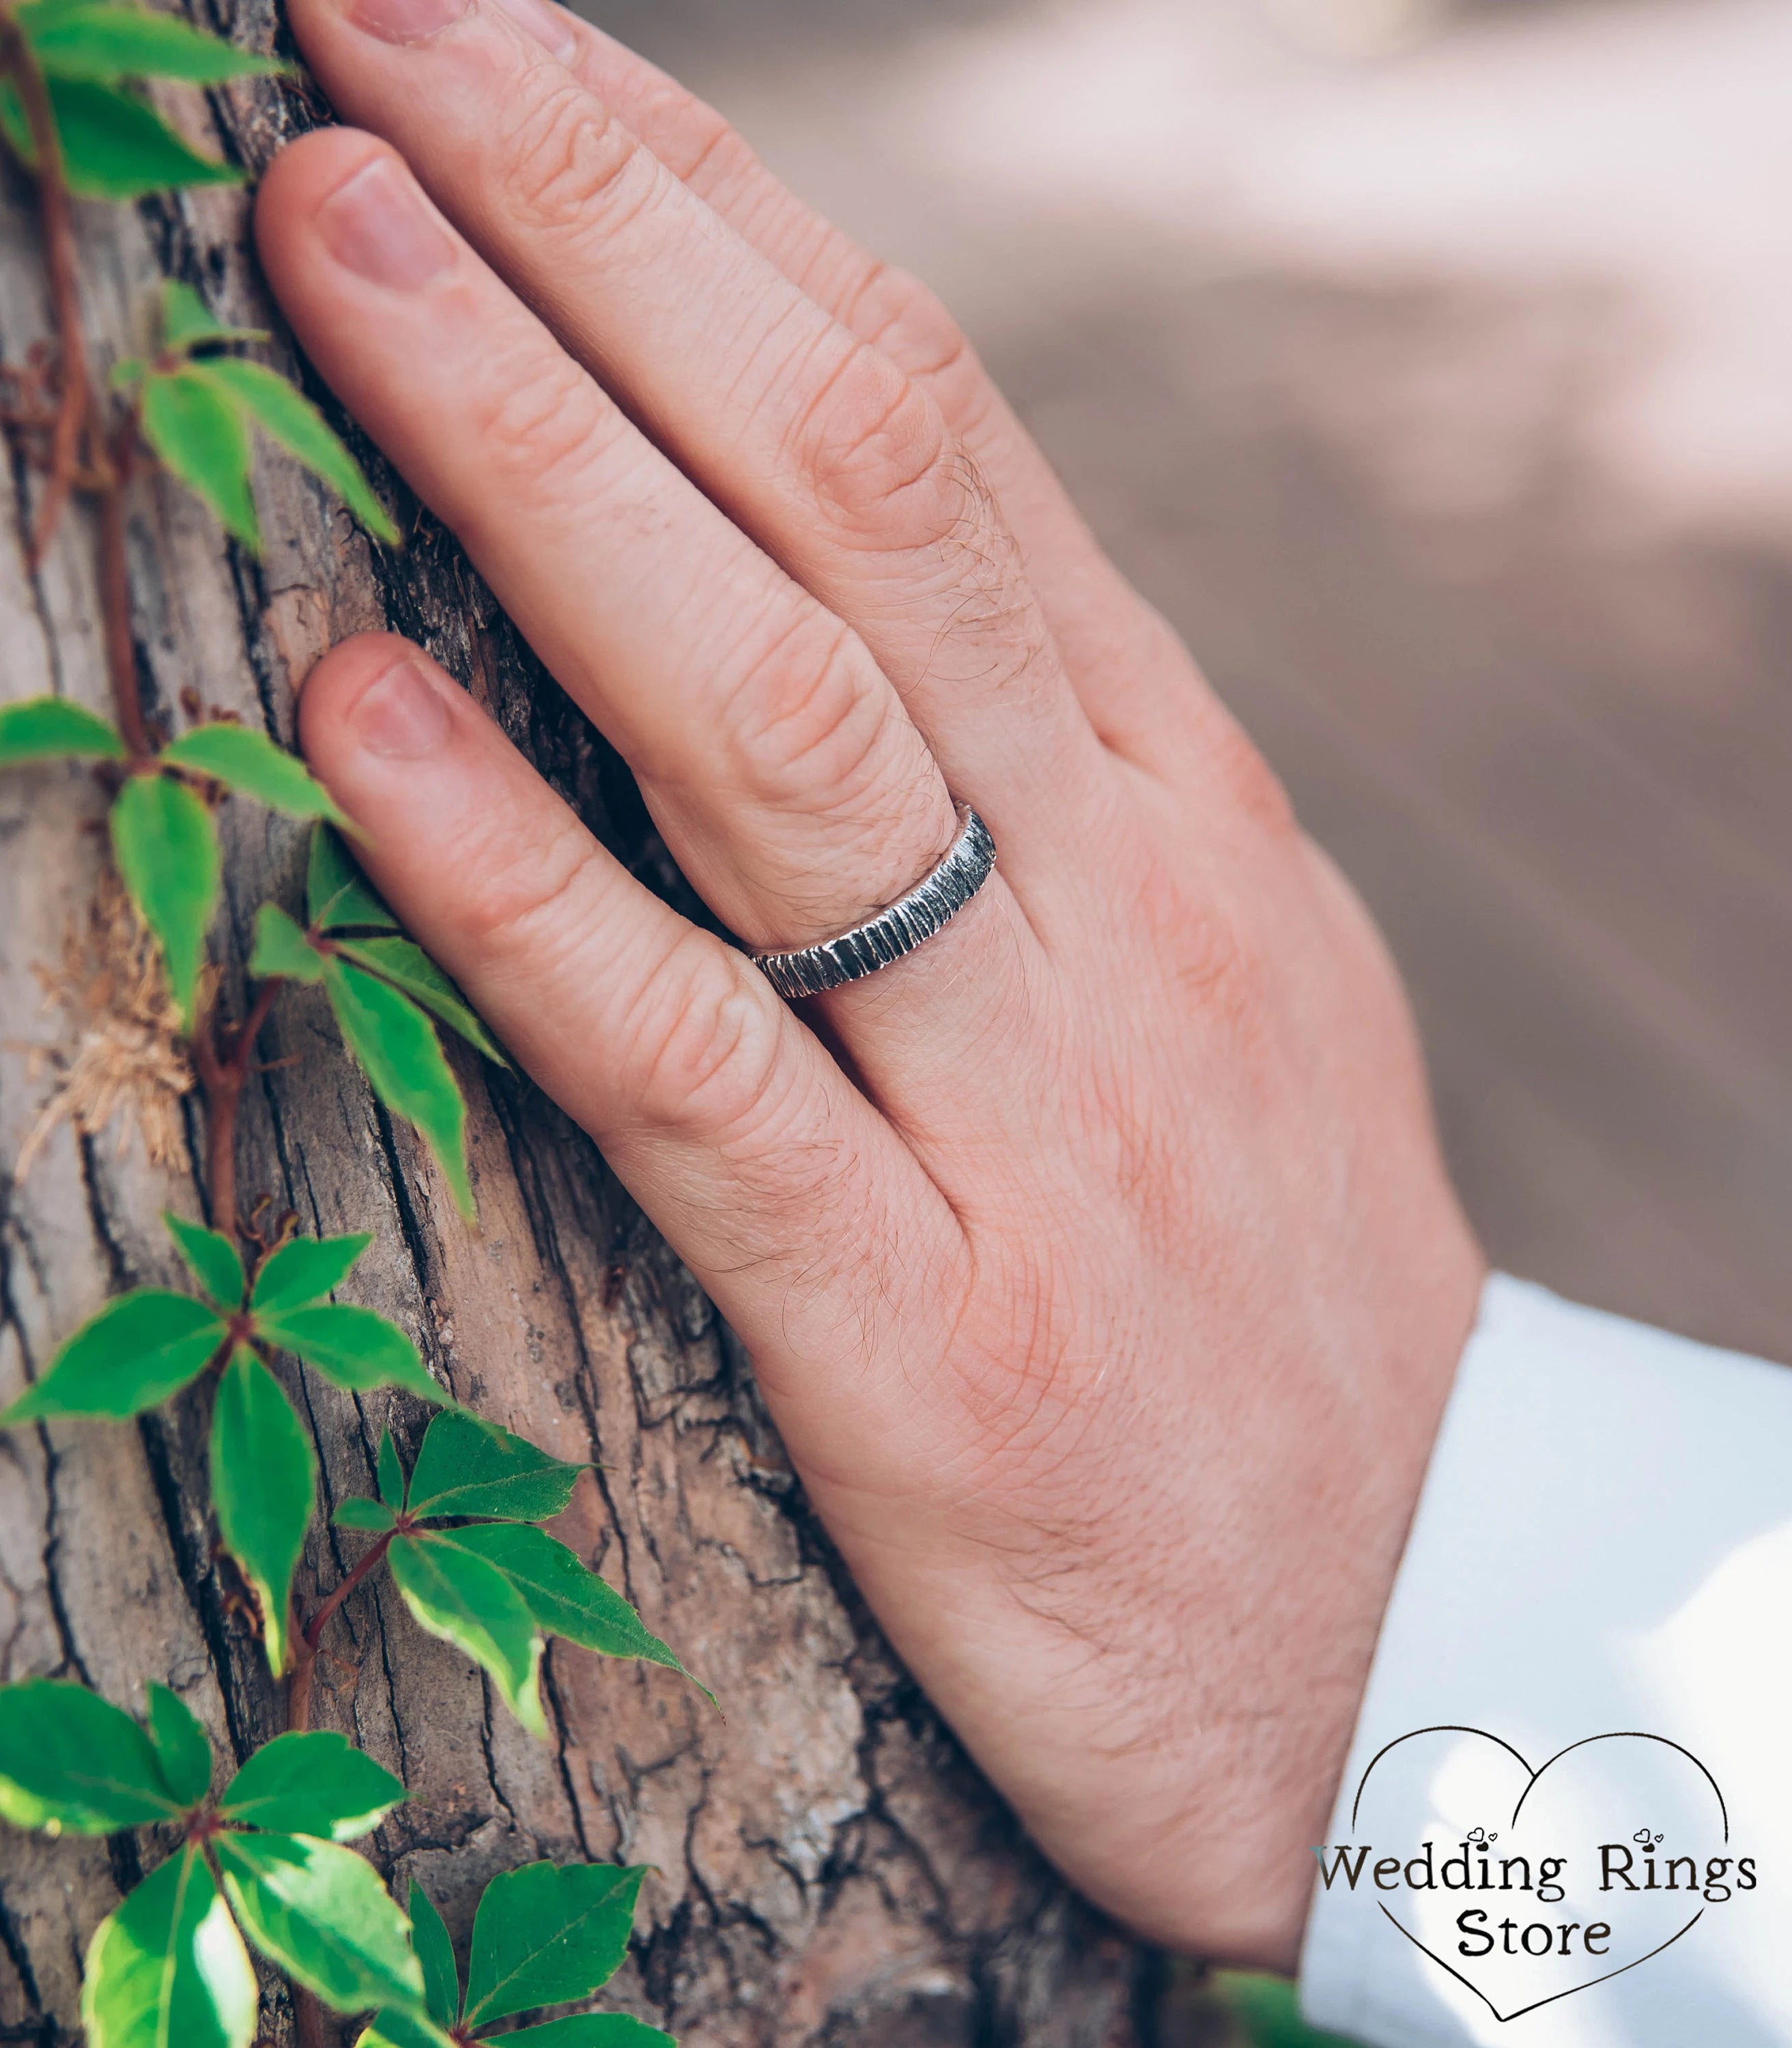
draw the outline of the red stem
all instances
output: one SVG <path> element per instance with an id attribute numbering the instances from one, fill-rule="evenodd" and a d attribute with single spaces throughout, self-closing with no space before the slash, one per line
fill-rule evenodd
<path id="1" fill-rule="evenodd" d="M 44 75 L 5 0 L 0 0 L 0 72 L 14 84 L 30 136 L 59 357 L 59 386 L 47 479 L 29 551 L 32 570 L 40 568 L 79 479 L 97 498 L 99 591 L 108 676 L 118 727 L 134 761 L 145 762 L 154 751 L 145 718 L 133 630 L 124 502 L 137 432 L 134 415 L 126 415 L 112 444 L 101 431 L 80 302 L 73 211 L 54 113 Z M 238 1115 L 257 1040 L 278 995 L 278 980 L 263 982 L 247 1018 L 231 1034 L 212 1010 L 195 1035 L 192 1053 L 207 1109 L 207 1181 L 215 1222 L 239 1239 L 246 1238 L 239 1211 L 235 1157 Z M 308 1729 L 317 1641 L 332 1614 L 386 1553 L 390 1535 L 376 1544 L 320 1609 L 303 1633 L 289 1699 L 289 1725 Z M 321 2007 L 313 1995 L 294 1985 L 294 2025 L 301 2048 L 328 2048 Z"/>
<path id="2" fill-rule="evenodd" d="M 72 209 L 53 110 L 44 75 L 9 9 L 4 25 L 4 65 L 17 91 L 30 138 L 55 324 L 60 355 L 60 387 L 52 436 L 52 465 L 29 553 L 32 568 L 40 566 L 79 468 L 82 432 L 92 415 L 92 394 L 80 300 Z"/>
<path id="3" fill-rule="evenodd" d="M 214 1010 L 201 1020 L 193 1041 L 193 1063 L 205 1101 L 207 1121 L 207 1182 L 215 1227 L 241 1239 L 248 1237 L 239 1212 L 235 1156 L 238 1116 L 242 1096 L 252 1069 L 254 1045 L 273 1009 L 283 983 L 277 977 L 262 982 L 246 1018 L 233 1031 L 222 1023 Z"/>
<path id="4" fill-rule="evenodd" d="M 295 2028 L 300 2048 L 328 2048 L 320 2007 L 314 1995 L 300 1987 L 293 1985 Z"/>
<path id="5" fill-rule="evenodd" d="M 296 1647 L 295 1666 L 289 1694 L 289 1726 L 293 1731 L 306 1732 L 309 1729 L 312 1677 L 322 1635 L 332 1619 L 351 1595 L 383 1561 L 397 1528 L 383 1533 L 318 1608 L 299 1633 Z"/>
<path id="6" fill-rule="evenodd" d="M 100 594 L 108 669 L 119 728 L 133 756 L 145 758 L 152 751 L 143 716 L 133 637 L 124 542 L 123 494 L 131 432 L 120 449 L 109 448 L 98 427 L 102 416 L 93 383 L 79 289 L 78 259 L 72 205 L 48 84 L 9 7 L 0 16 L 0 68 L 14 85 L 26 122 L 35 162 L 33 170 L 57 343 L 59 385 L 49 468 L 29 553 L 32 569 L 40 567 L 78 479 L 86 481 L 99 501 Z"/>
<path id="7" fill-rule="evenodd" d="M 134 757 L 145 759 L 153 751 L 142 709 L 138 664 L 133 630 L 126 532 L 125 492 L 131 467 L 130 454 L 137 431 L 134 413 L 124 421 L 114 448 L 101 451 L 94 486 L 98 501 L 99 592 L 109 679 L 119 728 Z"/>
<path id="8" fill-rule="evenodd" d="M 78 479 L 97 498 L 99 591 L 109 679 L 118 728 L 134 761 L 145 762 L 155 752 L 144 716 L 132 621 L 124 504 L 137 430 L 134 415 L 126 415 L 113 443 L 98 430 L 101 413 L 92 379 L 80 300 L 72 203 L 47 82 L 6 0 L 0 0 L 0 72 L 15 85 L 29 135 L 59 355 L 59 388 L 48 476 L 29 551 L 32 570 L 40 568 Z M 207 1108 L 207 1181 L 215 1222 L 239 1239 L 246 1239 L 238 1205 L 235 1154 L 238 1114 L 258 1037 L 280 991 L 277 979 L 263 982 L 246 1018 L 231 1033 L 212 1010 L 195 1035 L 192 1052 Z M 309 1728 L 312 1681 L 319 1640 L 331 1617 L 386 1555 L 390 1533 L 378 1539 L 301 1631 L 289 1697 L 289 1726 L 301 1732 Z M 300 2048 L 328 2048 L 322 2008 L 312 1994 L 294 1986 L 294 2020 Z"/>

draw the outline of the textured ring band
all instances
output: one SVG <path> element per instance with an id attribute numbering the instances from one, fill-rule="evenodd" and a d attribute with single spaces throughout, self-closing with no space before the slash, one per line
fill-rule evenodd
<path id="1" fill-rule="evenodd" d="M 982 889 L 995 867 L 995 842 L 981 819 L 967 805 L 956 806 L 960 829 L 953 844 L 933 871 L 898 901 L 864 922 L 832 939 L 794 951 L 753 953 L 751 956 L 781 995 L 791 1000 L 841 987 L 863 978 L 906 956 L 936 934 Z"/>

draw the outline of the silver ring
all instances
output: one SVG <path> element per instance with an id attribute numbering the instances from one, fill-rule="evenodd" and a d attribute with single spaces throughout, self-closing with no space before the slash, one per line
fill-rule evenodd
<path id="1" fill-rule="evenodd" d="M 869 976 L 910 953 L 943 929 L 988 881 L 996 863 L 995 845 L 983 821 L 966 805 L 956 806 L 960 829 L 951 848 L 934 869 L 919 883 L 890 907 L 839 936 L 793 952 L 752 952 L 751 957 L 783 997 L 793 999 L 837 988 Z"/>

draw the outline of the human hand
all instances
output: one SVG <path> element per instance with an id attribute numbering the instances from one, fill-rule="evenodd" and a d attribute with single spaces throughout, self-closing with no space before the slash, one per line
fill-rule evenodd
<path id="1" fill-rule="evenodd" d="M 687 924 L 621 871 L 462 692 L 403 642 L 367 635 L 333 650 L 305 685 L 301 726 L 312 763 L 367 832 L 373 879 L 541 1084 L 589 1132 L 749 1345 L 763 1393 L 810 1496 L 895 1647 L 1047 1852 L 1087 1894 L 1151 1937 L 1240 1962 L 1292 1966 L 1320 1840 L 1437 1418 L 1472 1317 L 1483 1266 L 1439 1165 L 1406 1008 L 1374 929 L 1177 643 L 1104 560 L 941 308 L 803 211 L 709 112 L 600 34 L 539 0 L 290 0 L 304 53 L 352 130 L 306 137 L 268 175 L 257 215 L 263 262 L 300 339 L 329 381 L 463 543 L 549 669 L 629 761 L 668 844 L 715 912 L 751 945 L 798 947 L 848 927 L 907 890 L 952 838 L 955 797 L 977 808 L 1000 848 L 997 875 L 942 933 L 886 971 L 792 1011 L 743 956 Z"/>

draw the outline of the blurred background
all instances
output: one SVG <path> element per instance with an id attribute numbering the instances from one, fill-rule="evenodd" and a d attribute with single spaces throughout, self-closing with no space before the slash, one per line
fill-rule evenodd
<path id="1" fill-rule="evenodd" d="M 945 294 L 1122 565 L 1177 624 L 1379 915 L 1414 989 L 1458 1184 L 1496 1260 L 1578 1296 L 1710 1339 L 1792 1356 L 1792 3 L 1771 0 L 584 0 L 593 17 L 718 103 L 799 192 Z"/>
<path id="2" fill-rule="evenodd" d="M 1415 992 L 1454 1172 L 1494 1258 L 1574 1295 L 1702 1336 L 1792 1359 L 1792 0 L 588 0 L 595 17 L 718 103 L 800 192 L 944 293 L 1123 566 L 1175 623 L 1380 918 Z M 1234 1987 L 1231 2018 L 1191 1984 L 1178 2041 L 1300 2040 L 1286 1996 Z"/>

